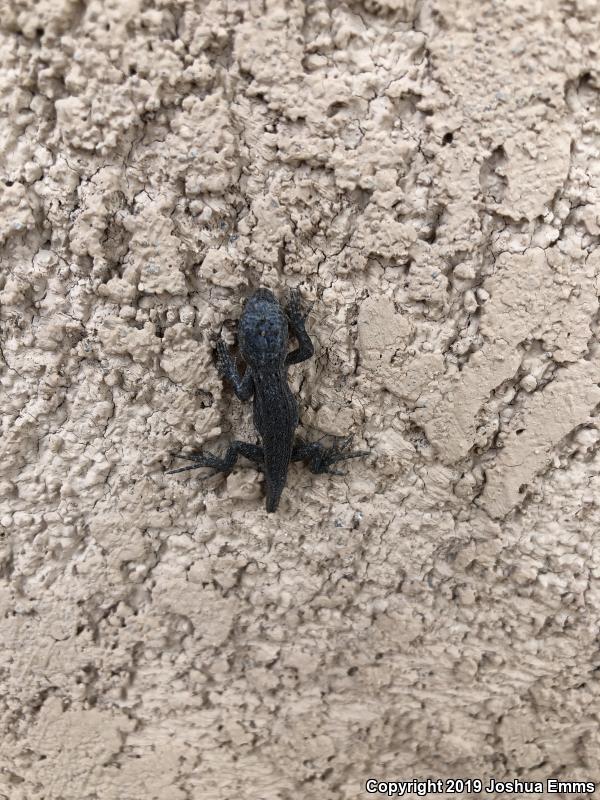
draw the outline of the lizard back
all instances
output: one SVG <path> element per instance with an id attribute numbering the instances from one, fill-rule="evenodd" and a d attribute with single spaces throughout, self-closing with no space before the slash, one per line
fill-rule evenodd
<path id="1" fill-rule="evenodd" d="M 238 326 L 238 338 L 241 354 L 251 372 L 254 386 L 254 423 L 262 441 L 264 456 L 264 466 L 267 494 L 267 510 L 275 510 L 285 485 L 293 446 L 294 432 L 298 422 L 298 409 L 287 382 L 287 370 L 285 364 L 288 347 L 288 319 L 273 294 L 268 289 L 259 289 L 251 296 L 246 305 Z"/>
<path id="2" fill-rule="evenodd" d="M 298 410 L 296 402 L 288 386 L 285 368 L 274 372 L 262 372 L 254 375 L 254 423 L 262 441 L 264 456 L 264 466 L 267 500 L 267 510 L 275 510 L 285 485 L 293 447 L 294 433 L 298 423 Z"/>

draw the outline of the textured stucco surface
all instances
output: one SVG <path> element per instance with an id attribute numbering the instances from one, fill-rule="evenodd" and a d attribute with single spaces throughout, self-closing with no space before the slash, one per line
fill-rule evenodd
<path id="1" fill-rule="evenodd" d="M 363 796 L 365 778 L 460 777 L 600 779 L 599 701 L 600 499 L 598 302 L 600 266 L 600 8 L 594 0 L 352 0 L 346 3 L 290 0 L 90 0 L 14 0 L 1 6 L 0 311 L 2 454 L 0 461 L 0 797 L 12 800 L 341 800 Z M 372 456 L 349 464 L 347 477 L 316 476 L 294 464 L 278 514 L 266 516 L 260 475 L 243 463 L 227 478 L 165 476 L 171 450 L 208 444 L 219 452 L 233 435 L 252 438 L 251 416 L 216 375 L 210 335 L 223 327 L 230 343 L 243 297 L 260 284 L 284 294 L 293 285 L 314 305 L 308 323 L 318 356 L 290 372 L 308 437 L 352 434 Z"/>

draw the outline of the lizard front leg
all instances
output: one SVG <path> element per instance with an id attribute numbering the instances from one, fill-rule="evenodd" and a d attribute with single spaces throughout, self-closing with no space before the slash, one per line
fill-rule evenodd
<path id="1" fill-rule="evenodd" d="M 254 387 L 251 370 L 248 367 L 242 379 L 239 374 L 237 367 L 229 352 L 228 348 L 222 338 L 219 338 L 216 344 L 217 359 L 217 363 L 219 371 L 232 385 L 236 396 L 242 401 L 247 401 L 253 396 Z"/>
<path id="2" fill-rule="evenodd" d="M 291 330 L 298 342 L 299 347 L 287 355 L 285 362 L 286 366 L 299 363 L 311 357 L 314 353 L 314 347 L 310 338 L 305 328 L 305 320 L 308 313 L 303 311 L 300 300 L 300 295 L 297 289 L 293 289 L 290 293 L 290 297 L 286 312 Z"/>

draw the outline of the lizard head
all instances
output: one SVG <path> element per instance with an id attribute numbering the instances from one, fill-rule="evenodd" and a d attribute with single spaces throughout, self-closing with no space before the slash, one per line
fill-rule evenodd
<path id="1" fill-rule="evenodd" d="M 267 368 L 280 366 L 286 357 L 288 344 L 288 324 L 287 319 L 276 298 L 270 290 L 262 288 L 254 292 L 247 302 L 238 326 L 238 341 L 241 353 L 246 363 L 255 368 Z"/>

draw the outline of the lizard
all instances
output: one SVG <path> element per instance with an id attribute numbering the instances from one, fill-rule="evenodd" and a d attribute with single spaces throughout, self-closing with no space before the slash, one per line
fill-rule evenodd
<path id="1" fill-rule="evenodd" d="M 255 444 L 237 440 L 231 441 L 223 458 L 204 450 L 188 455 L 176 452 L 170 455 L 192 461 L 191 465 L 169 470 L 167 475 L 208 466 L 217 472 L 230 473 L 240 454 L 253 462 L 264 472 L 266 491 L 266 512 L 276 512 L 286 481 L 290 462 L 308 460 L 310 470 L 314 473 L 346 474 L 331 467 L 343 460 L 368 455 L 368 451 L 349 451 L 350 437 L 344 438 L 339 446 L 326 447 L 319 442 L 307 442 L 295 436 L 295 430 L 299 423 L 298 405 L 288 385 L 287 371 L 290 366 L 305 361 L 314 355 L 314 347 L 305 327 L 306 314 L 302 308 L 298 289 L 291 290 L 287 307 L 283 309 L 270 289 L 258 288 L 247 301 L 238 324 L 238 344 L 246 369 L 242 378 L 223 338 L 219 337 L 216 343 L 217 364 L 220 374 L 230 382 L 237 397 L 242 401 L 253 399 L 253 420 L 262 444 Z M 288 352 L 289 330 L 299 343 L 296 349 Z"/>

